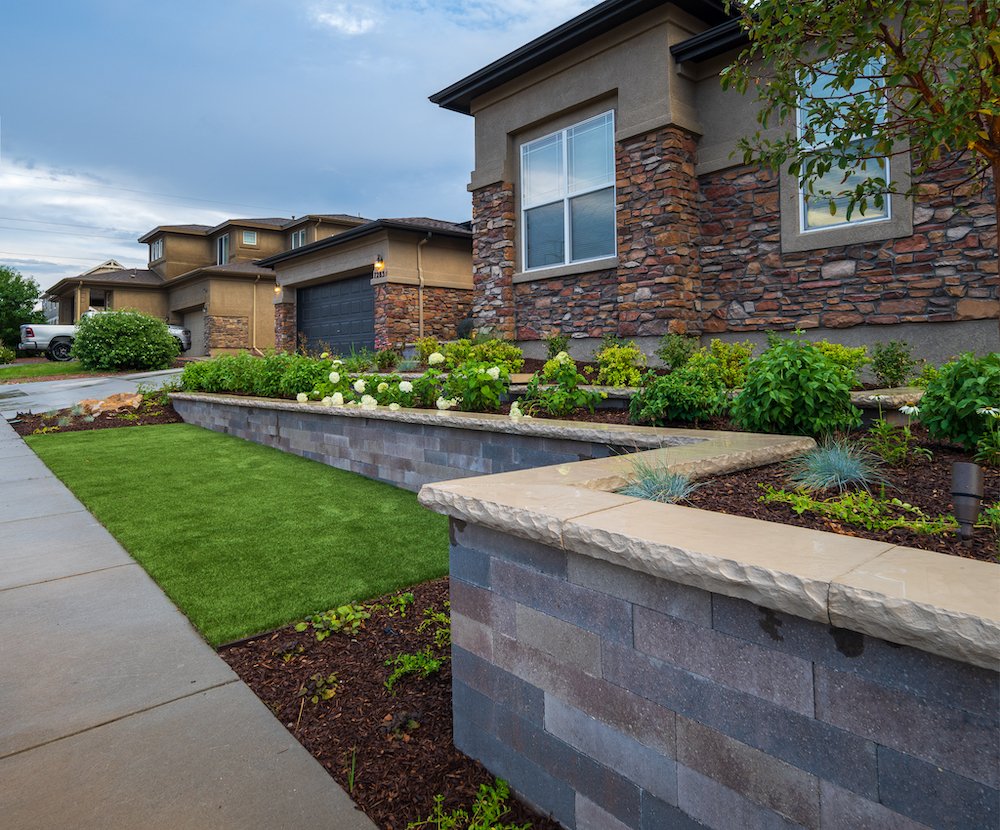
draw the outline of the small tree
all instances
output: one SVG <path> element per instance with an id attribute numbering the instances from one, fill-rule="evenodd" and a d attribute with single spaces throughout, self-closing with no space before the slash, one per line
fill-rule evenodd
<path id="1" fill-rule="evenodd" d="M 835 198 L 846 201 L 847 215 L 873 204 L 881 209 L 887 192 L 915 193 L 920 185 L 905 186 L 872 173 L 875 161 L 910 151 L 917 176 L 960 157 L 966 162 L 969 179 L 984 181 L 991 170 L 996 194 L 1000 190 L 1000 3 L 988 0 L 729 0 L 730 9 L 740 13 L 751 43 L 723 74 L 723 85 L 744 92 L 754 87 L 762 104 L 758 119 L 764 128 L 788 123 L 802 111 L 802 130 L 777 139 L 762 137 L 760 132 L 740 142 L 746 162 L 755 159 L 774 169 L 784 168 L 802 180 L 807 195 L 830 200 L 832 214 Z M 840 178 L 841 190 L 819 186 L 819 180 L 832 171 Z M 866 175 L 847 179 L 862 166 Z M 1000 196 L 994 200 L 1000 225 Z"/>
<path id="2" fill-rule="evenodd" d="M 0 265 L 0 343 L 12 347 L 16 347 L 20 337 L 19 326 L 23 324 L 40 323 L 44 321 L 44 315 L 32 310 L 40 294 L 38 284 L 32 279 L 21 275 L 17 270 L 7 266 Z"/>

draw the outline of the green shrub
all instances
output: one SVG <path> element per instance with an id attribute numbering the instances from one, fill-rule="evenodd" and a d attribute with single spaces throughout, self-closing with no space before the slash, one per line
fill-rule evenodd
<path id="1" fill-rule="evenodd" d="M 445 382 L 442 396 L 447 399 L 460 399 L 459 408 L 465 411 L 479 411 L 494 410 L 499 408 L 501 397 L 509 389 L 509 374 L 503 366 L 469 361 L 453 369 Z"/>
<path id="2" fill-rule="evenodd" d="M 710 359 L 714 364 L 719 373 L 722 384 L 728 389 L 735 389 L 743 386 L 755 346 L 750 341 L 740 342 L 727 342 L 717 339 L 713 339 L 707 348 L 702 348 L 691 355 L 689 361 L 701 362 Z"/>
<path id="3" fill-rule="evenodd" d="M 643 380 L 643 386 L 630 400 L 630 420 L 634 423 L 662 426 L 673 423 L 688 424 L 705 420 L 724 411 L 727 404 L 726 394 L 717 369 L 709 361 L 698 364 L 688 364 L 664 376 L 647 375 Z"/>
<path id="4" fill-rule="evenodd" d="M 294 398 L 300 392 L 311 393 L 326 380 L 330 370 L 330 362 L 298 354 L 270 353 L 262 357 L 257 357 L 244 352 L 234 355 L 223 355 L 212 360 L 189 363 L 185 366 L 181 378 L 185 391 L 246 394 L 261 397 L 277 397 Z"/>
<path id="5" fill-rule="evenodd" d="M 860 372 L 864 366 L 871 362 L 867 352 L 867 346 L 849 347 L 843 345 L 822 340 L 815 343 L 815 347 L 844 370 L 853 389 L 861 386 Z"/>
<path id="6" fill-rule="evenodd" d="M 16 354 L 15 350 L 0 342 L 0 364 L 12 363 L 16 358 Z"/>
<path id="7" fill-rule="evenodd" d="M 367 348 L 362 348 L 357 350 L 352 347 L 350 354 L 342 357 L 342 366 L 344 371 L 354 373 L 358 373 L 370 371 L 375 367 L 375 361 L 376 357 L 375 352 Z"/>
<path id="8" fill-rule="evenodd" d="M 733 415 L 738 424 L 749 431 L 785 434 L 819 435 L 860 425 L 861 412 L 851 404 L 849 374 L 814 344 L 804 340 L 773 338 L 770 347 L 750 364 L 747 379 L 733 406 Z"/>
<path id="9" fill-rule="evenodd" d="M 469 339 L 464 338 L 446 343 L 439 351 L 445 356 L 445 369 L 449 371 L 461 364 L 472 359 L 473 349 L 473 342 Z"/>
<path id="10" fill-rule="evenodd" d="M 871 485 L 883 481 L 880 471 L 880 460 L 859 446 L 843 440 L 830 440 L 791 461 L 789 465 L 789 480 L 799 488 L 811 492 L 835 489 L 842 492 L 852 486 L 870 490 Z"/>
<path id="11" fill-rule="evenodd" d="M 389 348 L 378 350 L 374 356 L 374 361 L 376 369 L 380 372 L 388 372 L 394 369 L 400 361 L 400 354 L 394 349 Z"/>
<path id="12" fill-rule="evenodd" d="M 177 341 L 168 331 L 166 324 L 161 320 L 137 311 L 122 310 L 105 312 L 84 317 L 80 320 L 71 351 L 84 368 L 95 370 L 155 370 L 168 368 L 179 354 L 180 349 Z"/>
<path id="13" fill-rule="evenodd" d="M 554 417 L 564 416 L 580 408 L 586 408 L 592 413 L 597 403 L 605 397 L 603 393 L 580 388 L 587 383 L 587 379 L 578 371 L 576 362 L 564 351 L 559 353 L 545 364 L 541 373 L 536 373 L 532 378 L 521 400 L 526 405 L 524 411 L 530 414 L 541 410 Z"/>
<path id="14" fill-rule="evenodd" d="M 419 361 L 421 365 L 426 366 L 428 357 L 433 353 L 441 350 L 440 344 L 437 338 L 433 337 L 426 337 L 418 339 L 415 343 L 416 357 Z"/>
<path id="15" fill-rule="evenodd" d="M 499 338 L 491 338 L 483 340 L 477 338 L 472 347 L 470 359 L 476 362 L 486 363 L 492 366 L 499 366 L 506 369 L 509 374 L 519 373 L 524 364 L 523 351 L 515 344 Z"/>
<path id="16" fill-rule="evenodd" d="M 605 345 L 596 355 L 599 369 L 597 380 L 598 385 L 618 387 L 635 387 L 640 384 L 642 376 L 642 369 L 646 364 L 646 357 L 638 347 L 632 342 Z"/>
<path id="17" fill-rule="evenodd" d="M 987 419 L 977 409 L 1000 408 L 1000 354 L 994 353 L 978 358 L 970 352 L 939 368 L 935 378 L 928 383 L 920 404 L 920 419 L 933 437 L 958 443 L 972 452 L 988 428 Z"/>
<path id="18" fill-rule="evenodd" d="M 672 333 L 662 336 L 655 354 L 667 368 L 673 370 L 681 368 L 699 348 L 699 338 Z"/>
<path id="19" fill-rule="evenodd" d="M 938 377 L 939 369 L 932 364 L 928 363 L 924 363 L 918 375 L 913 380 L 913 385 L 924 390 Z"/>
<path id="20" fill-rule="evenodd" d="M 548 359 L 553 359 L 560 353 L 568 351 L 569 337 L 559 333 L 554 333 L 545 338 Z"/>
<path id="21" fill-rule="evenodd" d="M 871 367 L 877 383 L 882 387 L 889 388 L 901 386 L 909 379 L 918 363 L 912 356 L 911 347 L 903 340 L 891 340 L 885 343 L 875 343 L 872 349 Z"/>

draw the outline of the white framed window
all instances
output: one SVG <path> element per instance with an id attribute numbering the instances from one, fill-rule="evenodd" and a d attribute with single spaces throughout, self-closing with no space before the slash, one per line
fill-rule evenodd
<path id="1" fill-rule="evenodd" d="M 159 237 L 149 244 L 150 255 L 149 253 L 149 261 L 153 262 L 163 257 L 163 238 Z"/>
<path id="2" fill-rule="evenodd" d="M 229 234 L 224 234 L 217 239 L 217 265 L 223 265 L 229 263 L 230 249 L 230 239 Z"/>
<path id="3" fill-rule="evenodd" d="M 868 203 L 864 211 L 858 207 L 847 217 L 848 197 L 834 198 L 831 213 L 831 199 L 820 196 L 811 196 L 800 182 L 798 199 L 799 229 L 802 234 L 851 225 L 891 220 L 891 199 L 886 196 L 881 207 Z M 850 169 L 842 169 L 836 165 L 813 183 L 813 189 L 836 193 L 854 188 L 865 179 L 879 177 L 888 182 L 890 178 L 890 158 L 882 157 L 860 161 Z M 838 99 L 848 95 L 873 98 L 878 93 L 872 89 L 871 77 L 858 78 L 851 89 L 831 88 L 831 77 L 822 68 L 811 88 L 809 97 L 819 99 Z M 815 130 L 811 140 L 807 140 L 809 114 L 803 106 L 799 106 L 797 114 L 798 138 L 814 150 L 826 150 L 832 142 L 832 135 L 821 128 Z M 872 140 L 859 138 L 851 144 L 862 151 Z M 873 69 L 869 76 L 877 73 L 877 69 Z"/>
<path id="4" fill-rule="evenodd" d="M 306 244 L 306 231 L 305 228 L 291 232 L 291 249 L 296 249 L 302 247 Z"/>
<path id="5" fill-rule="evenodd" d="M 521 241 L 523 270 L 527 271 L 605 258 L 616 254 L 614 137 L 614 114 L 610 111 L 521 146 Z"/>
<path id="6" fill-rule="evenodd" d="M 242 241 L 244 246 L 256 246 L 258 237 L 257 231 L 244 230 L 242 233 Z"/>

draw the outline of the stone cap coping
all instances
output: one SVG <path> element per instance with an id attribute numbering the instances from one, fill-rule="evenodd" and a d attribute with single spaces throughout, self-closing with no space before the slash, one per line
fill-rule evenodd
<path id="1" fill-rule="evenodd" d="M 994 564 L 858 538 L 628 497 L 615 492 L 634 476 L 633 459 L 667 466 L 671 471 L 702 476 L 781 460 L 810 448 L 811 439 L 703 431 L 707 440 L 643 452 L 636 456 L 620 456 L 424 485 L 418 495 L 422 505 L 451 517 L 649 574 L 837 627 L 846 628 L 996 671 L 1000 663 L 1000 567 Z"/>
<path id="2" fill-rule="evenodd" d="M 506 415 L 471 413 L 455 410 L 401 409 L 393 411 L 383 406 L 373 409 L 363 409 L 359 406 L 329 407 L 315 401 L 304 403 L 278 399 L 208 393 L 182 393 L 171 393 L 171 399 L 227 405 L 235 405 L 258 409 L 325 415 L 331 417 L 348 417 L 450 427 L 479 431 L 485 431 L 640 448 L 652 448 L 697 443 L 704 440 L 704 431 L 669 429 L 611 424 L 528 418 L 513 419 Z"/>

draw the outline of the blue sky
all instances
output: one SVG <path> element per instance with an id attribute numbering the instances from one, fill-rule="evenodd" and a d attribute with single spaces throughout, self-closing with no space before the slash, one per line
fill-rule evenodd
<path id="1" fill-rule="evenodd" d="M 473 119 L 441 110 L 426 97 L 597 3 L 593 0 L 475 0 L 468 2 L 381 0 L 353 4 L 326 0 L 55 0 L 49 3 L 4 2 L 0 12 L 0 236 L 0 261 L 36 278 L 43 288 L 112 257 L 130 266 L 145 264 L 146 249 L 134 239 L 157 224 L 189 222 L 214 223 L 233 216 L 279 216 L 342 211 L 372 218 L 423 215 L 460 221 L 470 218 L 471 202 L 466 186 L 473 163 Z"/>

